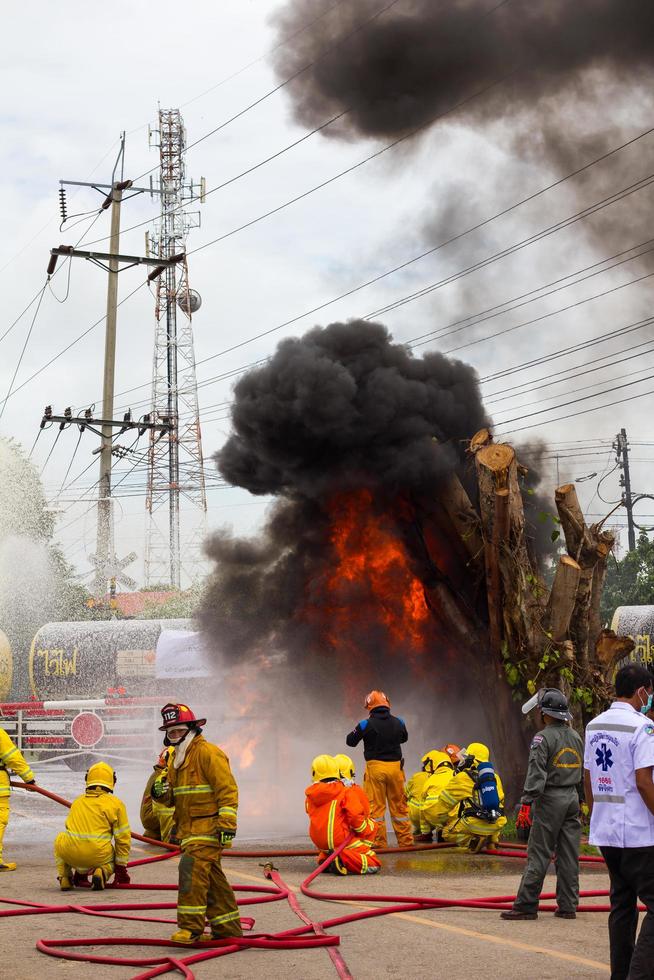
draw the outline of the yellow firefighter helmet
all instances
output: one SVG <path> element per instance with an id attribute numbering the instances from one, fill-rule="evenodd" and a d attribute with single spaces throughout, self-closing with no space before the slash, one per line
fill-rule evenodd
<path id="1" fill-rule="evenodd" d="M 335 760 L 332 756 L 325 754 L 321 754 L 313 759 L 312 764 L 312 779 L 314 783 L 327 779 L 339 779 L 339 768 Z"/>
<path id="2" fill-rule="evenodd" d="M 333 758 L 339 770 L 339 774 L 341 778 L 354 779 L 355 775 L 355 767 L 352 759 L 348 756 L 344 754 L 338 754 Z"/>
<path id="3" fill-rule="evenodd" d="M 104 762 L 98 762 L 91 766 L 86 774 L 86 786 L 99 786 L 113 791 L 116 783 L 116 775 L 111 766 Z"/>

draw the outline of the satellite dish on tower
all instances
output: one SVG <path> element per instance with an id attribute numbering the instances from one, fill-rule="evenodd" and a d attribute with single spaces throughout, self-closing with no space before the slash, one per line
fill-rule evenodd
<path id="1" fill-rule="evenodd" d="M 189 289 L 188 291 L 183 293 L 178 297 L 177 302 L 180 309 L 188 316 L 197 312 L 201 306 L 202 302 L 200 294 L 195 289 Z"/>

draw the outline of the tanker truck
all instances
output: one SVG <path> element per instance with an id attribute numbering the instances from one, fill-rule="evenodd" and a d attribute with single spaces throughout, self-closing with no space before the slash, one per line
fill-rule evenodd
<path id="1" fill-rule="evenodd" d="M 636 661 L 649 669 L 654 665 L 654 605 L 643 605 L 641 606 L 621 606 L 616 608 L 611 624 L 611 629 L 619 636 L 630 636 L 634 641 L 635 647 L 629 659 Z"/>
<path id="2" fill-rule="evenodd" d="M 49 623 L 35 634 L 27 659 L 27 672 L 21 659 L 15 658 L 5 634 L 0 632 L 0 723 L 20 748 L 38 762 L 63 762 L 76 771 L 84 771 L 100 752 L 103 759 L 136 764 L 160 751 L 159 709 L 166 700 L 188 698 L 200 679 L 212 676 L 211 656 L 201 635 L 193 630 L 191 620 L 124 620 Z M 15 700 L 8 700 L 13 689 Z"/>

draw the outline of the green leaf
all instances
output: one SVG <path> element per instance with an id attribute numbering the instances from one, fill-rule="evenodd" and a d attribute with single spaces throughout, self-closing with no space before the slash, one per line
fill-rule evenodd
<path id="1" fill-rule="evenodd" d="M 533 695 L 534 694 L 536 690 L 536 686 L 534 681 L 530 679 L 527 683 L 527 692 Z"/>
<path id="2" fill-rule="evenodd" d="M 553 530 L 551 533 L 551 541 L 554 542 L 560 537 L 560 531 L 558 530 Z"/>

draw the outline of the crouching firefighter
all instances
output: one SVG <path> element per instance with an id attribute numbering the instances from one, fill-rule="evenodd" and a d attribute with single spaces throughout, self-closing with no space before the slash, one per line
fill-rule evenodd
<path id="1" fill-rule="evenodd" d="M 16 863 L 3 860 L 3 840 L 9 817 L 11 792 L 9 771 L 20 776 L 26 785 L 32 786 L 35 782 L 34 774 L 19 750 L 5 730 L 0 727 L 0 872 L 16 870 Z"/>
<path id="2" fill-rule="evenodd" d="M 434 750 L 424 757 L 428 762 L 428 769 L 427 778 L 423 784 L 419 811 L 420 819 L 420 834 L 413 837 L 417 843 L 427 843 L 432 841 L 434 829 L 438 839 L 441 839 L 441 820 L 440 795 L 442 791 L 451 781 L 455 771 L 451 755 L 444 750 Z M 458 805 L 455 805 L 448 819 L 453 818 L 458 811 Z"/>
<path id="3" fill-rule="evenodd" d="M 509 920 L 536 919 L 540 895 L 551 857 L 555 852 L 557 918 L 575 919 L 579 896 L 579 850 L 581 838 L 580 801 L 583 790 L 583 765 L 584 745 L 581 738 L 568 724 L 572 719 L 565 695 L 557 689 L 543 689 L 522 707 L 525 714 L 534 707 L 539 708 L 543 729 L 533 737 L 530 748 L 528 766 L 517 826 L 529 829 L 527 862 L 512 909 L 501 912 L 501 917 Z"/>
<path id="4" fill-rule="evenodd" d="M 146 784 L 141 801 L 140 816 L 144 834 L 154 840 L 170 842 L 174 829 L 174 806 L 167 806 L 158 800 L 152 798 L 151 792 L 155 779 L 159 778 L 163 781 L 167 776 L 169 764 L 174 751 L 169 745 L 160 755 Z"/>
<path id="5" fill-rule="evenodd" d="M 488 747 L 481 743 L 471 743 L 459 754 L 459 764 L 456 771 L 441 791 L 436 802 L 429 809 L 429 818 L 434 826 L 441 827 L 442 840 L 478 852 L 498 841 L 502 827 L 506 824 L 503 808 L 504 794 L 501 779 L 492 766 Z"/>
<path id="6" fill-rule="evenodd" d="M 86 774 L 86 790 L 73 803 L 65 823 L 65 830 L 55 838 L 54 851 L 58 878 L 62 892 L 77 886 L 88 887 L 88 873 L 92 873 L 91 887 L 95 890 L 102 890 L 113 873 L 117 884 L 129 884 L 130 880 L 126 867 L 130 852 L 131 836 L 127 813 L 124 803 L 113 795 L 116 782 L 116 775 L 111 766 L 101 761 L 91 766 Z"/>
<path id="7" fill-rule="evenodd" d="M 324 871 L 341 875 L 352 874 L 373 874 L 379 871 L 382 864 L 372 848 L 372 838 L 375 832 L 375 824 L 371 818 L 368 800 L 360 787 L 352 783 L 354 772 L 353 761 L 346 756 L 332 757 L 323 753 L 312 761 L 312 783 L 305 791 L 305 806 L 310 822 L 310 837 L 319 850 L 319 864 L 351 834 L 354 838 Z M 339 778 L 344 770 L 351 774 L 343 777 L 348 786 Z"/>
<path id="8" fill-rule="evenodd" d="M 200 733 L 207 719 L 197 719 L 187 705 L 168 703 L 162 710 L 164 744 L 172 746 L 174 750 L 166 777 L 160 776 L 153 781 L 152 798 L 169 806 L 174 802 L 174 824 L 183 851 L 179 866 L 179 884 L 177 914 L 178 929 L 171 938 L 174 942 L 191 944 L 201 940 L 208 919 L 213 939 L 242 936 L 239 911 L 234 894 L 221 867 L 222 848 L 230 847 L 236 834 L 238 790 L 226 755 L 219 747 L 207 741 Z"/>

